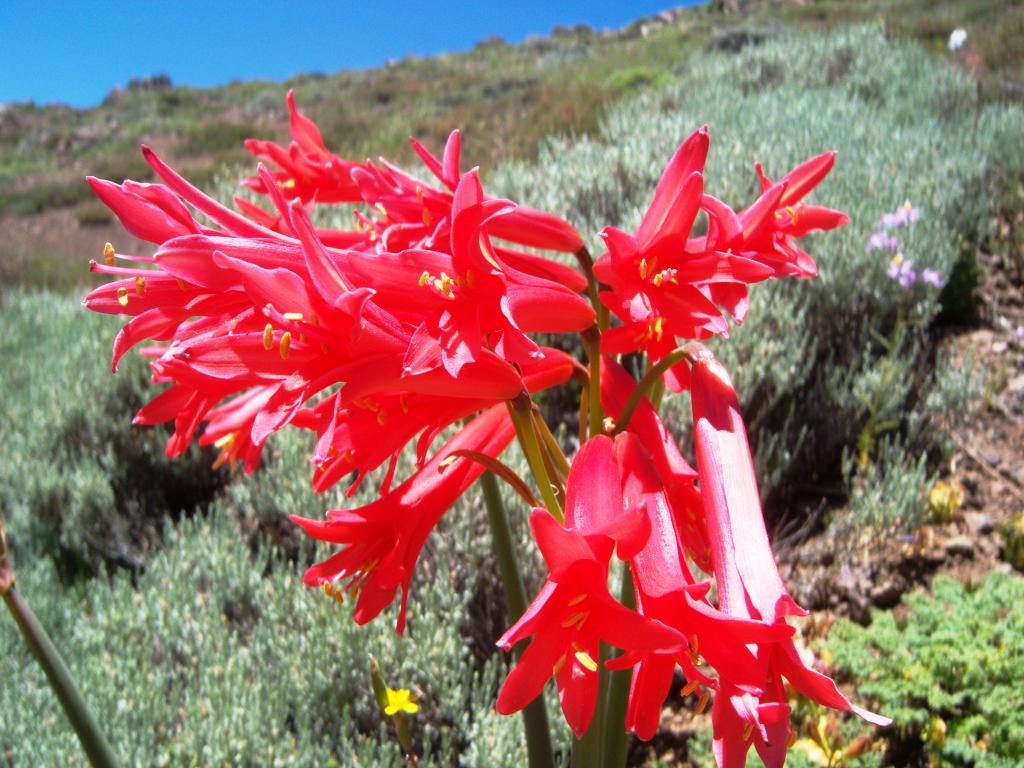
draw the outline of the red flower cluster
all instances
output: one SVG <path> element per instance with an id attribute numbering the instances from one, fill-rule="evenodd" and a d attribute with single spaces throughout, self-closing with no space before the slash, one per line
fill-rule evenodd
<path id="1" fill-rule="evenodd" d="M 541 457 L 566 501 L 534 509 L 529 522 L 550 574 L 529 609 L 498 642 L 505 649 L 533 637 L 502 689 L 496 706 L 505 713 L 523 708 L 555 677 L 567 722 L 579 736 L 588 729 L 597 699 L 601 641 L 623 650 L 608 668 L 633 669 L 625 728 L 645 739 L 653 735 L 678 665 L 703 707 L 714 690 L 715 753 L 720 765 L 741 766 L 752 743 L 768 765 L 782 765 L 790 732 L 784 682 L 828 706 L 857 711 L 874 723 L 884 720 L 856 708 L 798 655 L 785 616 L 802 614 L 780 580 L 765 531 L 742 417 L 727 373 L 701 351 L 667 369 L 667 384 L 691 389 L 697 469 L 685 462 L 675 439 L 637 383 L 611 355 L 644 351 L 654 363 L 675 351 L 679 340 L 728 334 L 727 314 L 742 322 L 749 284 L 772 277 L 814 275 L 816 266 L 795 240 L 810 230 L 837 227 L 847 219 L 839 212 L 798 203 L 833 165 L 832 152 L 813 158 L 773 185 L 757 167 L 763 192 L 740 214 L 704 191 L 703 168 L 709 145 L 706 127 L 692 134 L 673 157 L 636 234 L 605 228 L 606 251 L 589 275 L 523 248 L 584 253 L 580 233 L 558 217 L 484 194 L 476 170 L 461 172 L 459 134 L 452 133 L 440 160 L 413 139 L 413 146 L 434 181 L 420 180 L 386 161 L 355 163 L 329 153 L 315 124 L 299 112 L 288 95 L 293 141 L 288 147 L 253 139 L 248 149 L 277 169 L 260 168 L 245 184 L 268 197 L 273 212 L 239 198 L 233 211 L 194 188 L 145 147 L 143 153 L 164 184 L 89 182 L 131 233 L 158 245 L 153 256 L 117 254 L 109 245 L 95 270 L 118 278 L 86 296 L 88 309 L 131 317 L 115 339 L 113 363 L 145 339 L 154 382 L 168 385 L 135 416 L 138 424 L 175 423 L 166 453 L 177 456 L 194 440 L 219 448 L 218 460 L 255 470 L 268 437 L 289 424 L 314 432 L 312 483 L 318 492 L 351 475 L 350 496 L 368 473 L 381 469 L 379 497 L 361 508 L 329 511 L 324 519 L 294 519 L 312 537 L 343 548 L 306 572 L 305 583 L 355 598 L 355 621 L 371 621 L 402 592 L 397 629 L 402 633 L 413 569 L 425 540 L 443 514 L 516 437 Z M 614 436 L 591 433 L 569 466 L 551 437 L 509 417 L 531 394 L 589 374 L 568 354 L 536 343 L 530 334 L 583 333 L 602 338 L 588 372 L 601 382 L 588 407 L 606 414 L 606 430 L 626 418 Z M 637 609 L 626 608 L 607 592 L 612 555 L 630 563 Z M 312 210 L 324 203 L 357 203 L 354 230 L 317 229 Z M 620 322 L 607 328 L 583 294 L 590 279 L 598 283 L 600 301 Z M 414 444 L 417 466 L 392 488 L 399 455 Z M 442 431 L 463 423 L 438 451 L 430 448 Z M 718 596 L 710 598 L 712 581 L 696 577 L 690 563 L 713 575 Z M 708 214 L 705 234 L 692 233 L 701 210 Z"/>

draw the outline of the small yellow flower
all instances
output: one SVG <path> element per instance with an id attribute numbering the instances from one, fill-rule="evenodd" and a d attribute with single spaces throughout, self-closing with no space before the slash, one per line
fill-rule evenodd
<path id="1" fill-rule="evenodd" d="M 386 715 L 392 716 L 400 712 L 406 712 L 410 714 L 415 714 L 419 708 L 415 701 L 417 697 L 411 694 L 408 689 L 403 689 L 395 690 L 388 688 L 386 690 L 387 704 L 384 711 Z"/>

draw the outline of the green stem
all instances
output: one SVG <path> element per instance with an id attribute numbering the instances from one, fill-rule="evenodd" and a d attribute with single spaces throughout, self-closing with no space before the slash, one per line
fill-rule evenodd
<path id="1" fill-rule="evenodd" d="M 600 365 L 601 361 L 600 348 L 600 333 L 596 326 L 583 332 L 582 337 L 589 362 L 589 371 L 590 375 L 588 396 L 590 419 L 590 437 L 602 434 L 604 429 L 604 414 L 601 404 L 600 391 Z"/>
<path id="2" fill-rule="evenodd" d="M 606 709 L 604 736 L 604 746 L 602 752 L 603 768 L 624 768 L 627 759 L 630 737 L 625 731 L 625 721 L 632 670 L 611 671 Z M 631 609 L 636 607 L 634 586 L 629 563 L 623 563 L 620 600 L 623 605 Z"/>
<path id="3" fill-rule="evenodd" d="M 525 454 L 532 473 L 546 507 L 559 523 L 564 523 L 564 514 L 546 467 L 542 451 L 531 415 L 533 404 L 526 393 L 506 402 L 519 440 Z"/>
<path id="4" fill-rule="evenodd" d="M 46 632 L 24 599 L 13 585 L 3 593 L 3 598 L 27 644 L 40 665 L 79 739 L 82 747 L 93 766 L 103 768 L 116 765 L 116 760 L 110 746 L 95 722 L 59 653 Z"/>
<path id="5" fill-rule="evenodd" d="M 489 472 L 485 472 L 480 479 L 492 535 L 493 544 L 503 582 L 508 615 L 511 622 L 515 622 L 528 609 L 525 589 L 517 561 L 512 533 L 495 477 Z M 544 697 L 542 693 L 521 711 L 527 740 L 528 763 L 531 768 L 553 768 L 552 744 Z"/>
<path id="6" fill-rule="evenodd" d="M 625 430 L 632 415 L 641 400 L 653 390 L 665 372 L 677 363 L 683 359 L 694 359 L 696 354 L 693 347 L 700 346 L 688 344 L 686 346 L 678 348 L 663 358 L 646 372 L 631 394 L 621 412 L 614 430 L 613 435 L 617 435 Z"/>

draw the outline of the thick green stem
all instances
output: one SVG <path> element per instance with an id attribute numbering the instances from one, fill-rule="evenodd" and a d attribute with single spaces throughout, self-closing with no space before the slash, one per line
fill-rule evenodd
<path id="1" fill-rule="evenodd" d="M 582 333 L 584 346 L 588 357 L 590 374 L 588 398 L 589 403 L 590 425 L 589 437 L 593 437 L 603 433 L 604 425 L 604 414 L 601 404 L 600 391 L 600 333 L 595 326 Z"/>
<path id="2" fill-rule="evenodd" d="M 625 430 L 632 415 L 641 400 L 655 389 L 664 373 L 681 360 L 686 359 L 694 360 L 704 347 L 695 343 L 676 349 L 649 369 L 638 383 L 628 399 L 620 414 L 613 433 L 615 436 Z"/>
<path id="3" fill-rule="evenodd" d="M 541 447 L 532 417 L 532 402 L 526 394 L 506 402 L 519 440 L 543 500 L 547 509 L 561 524 L 564 520 L 564 514 L 546 467 L 543 451 Z"/>
<path id="4" fill-rule="evenodd" d="M 526 593 L 516 556 L 512 533 L 495 477 L 488 471 L 479 478 L 488 514 L 494 548 L 504 587 L 507 610 L 510 622 L 515 622 L 525 612 L 527 605 Z M 543 693 L 536 698 L 521 711 L 527 740 L 528 763 L 531 768 L 554 768 L 549 726 Z"/>
<path id="5" fill-rule="evenodd" d="M 91 715 L 62 658 L 43 627 L 15 587 L 11 585 L 3 594 L 3 598 L 31 651 L 42 668 L 53 690 L 61 704 L 90 762 L 97 768 L 104 768 L 117 765 L 113 751 Z"/>
<path id="6" fill-rule="evenodd" d="M 628 752 L 630 737 L 625 731 L 625 721 L 632 670 L 628 669 L 610 672 L 604 729 L 604 746 L 602 752 L 602 768 L 624 768 Z M 629 563 L 623 563 L 620 599 L 622 604 L 633 610 L 636 606 L 634 586 Z"/>

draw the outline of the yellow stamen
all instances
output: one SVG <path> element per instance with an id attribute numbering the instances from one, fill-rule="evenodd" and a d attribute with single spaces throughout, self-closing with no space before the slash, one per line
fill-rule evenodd
<path id="1" fill-rule="evenodd" d="M 144 295 L 145 291 L 145 279 L 141 276 L 136 276 L 135 281 L 135 289 L 136 293 L 140 296 Z"/>
<path id="2" fill-rule="evenodd" d="M 552 676 L 557 676 L 565 664 L 566 658 L 565 656 L 560 656 L 553 666 L 552 671 Z"/>
<path id="3" fill-rule="evenodd" d="M 289 178 L 283 182 L 279 182 L 279 186 L 284 189 L 288 189 L 289 190 L 295 188 L 297 182 L 293 178 Z"/>
<path id="4" fill-rule="evenodd" d="M 616 427 L 616 423 L 613 418 L 609 417 L 605 417 L 602 423 L 602 427 L 605 432 L 610 434 L 614 431 Z"/>
<path id="5" fill-rule="evenodd" d="M 797 224 L 798 217 L 795 209 L 791 206 L 786 206 L 785 210 L 788 212 L 792 220 L 792 224 L 795 225 Z"/>
<path id="6" fill-rule="evenodd" d="M 598 663 L 586 652 L 581 650 L 576 652 L 574 655 L 577 661 L 586 669 L 591 672 L 596 672 L 598 669 Z"/>
<path id="7" fill-rule="evenodd" d="M 288 358 L 291 340 L 291 335 L 289 331 L 282 334 L 280 341 L 279 354 L 284 361 Z"/>
<path id="8" fill-rule="evenodd" d="M 294 321 L 300 321 L 304 319 L 302 313 L 293 312 L 284 313 L 285 320 Z"/>
<path id="9" fill-rule="evenodd" d="M 229 432 L 214 442 L 214 446 L 219 449 L 226 446 L 230 446 L 234 441 L 236 436 L 234 432 Z"/>
<path id="10" fill-rule="evenodd" d="M 263 348 L 268 351 L 273 347 L 273 328 L 272 324 L 268 323 L 265 326 L 263 334 Z"/>
<path id="11" fill-rule="evenodd" d="M 388 217 L 388 213 L 385 207 L 382 203 L 379 202 L 374 205 L 374 207 L 384 218 Z"/>
<path id="12" fill-rule="evenodd" d="M 649 273 L 649 267 L 646 258 L 641 258 L 639 266 L 639 274 L 641 279 L 646 279 Z"/>
<path id="13" fill-rule="evenodd" d="M 687 683 L 684 687 L 681 692 L 681 697 L 687 697 L 693 693 L 701 686 L 701 682 L 698 680 L 692 680 Z"/>
<path id="14" fill-rule="evenodd" d="M 440 462 L 439 467 L 441 469 L 445 469 L 449 467 L 453 464 L 460 458 L 458 455 L 453 454 L 448 456 Z"/>
<path id="15" fill-rule="evenodd" d="M 424 287 L 432 278 L 431 274 L 426 270 L 424 270 L 421 275 L 418 282 L 419 287 Z"/>
<path id="16" fill-rule="evenodd" d="M 128 304 L 128 293 L 126 287 L 119 287 L 117 291 L 117 298 L 118 302 L 122 307 L 126 307 Z"/>
<path id="17" fill-rule="evenodd" d="M 115 250 L 113 246 L 110 242 L 104 244 L 103 255 L 104 261 L 107 266 L 113 266 L 115 259 Z"/>

